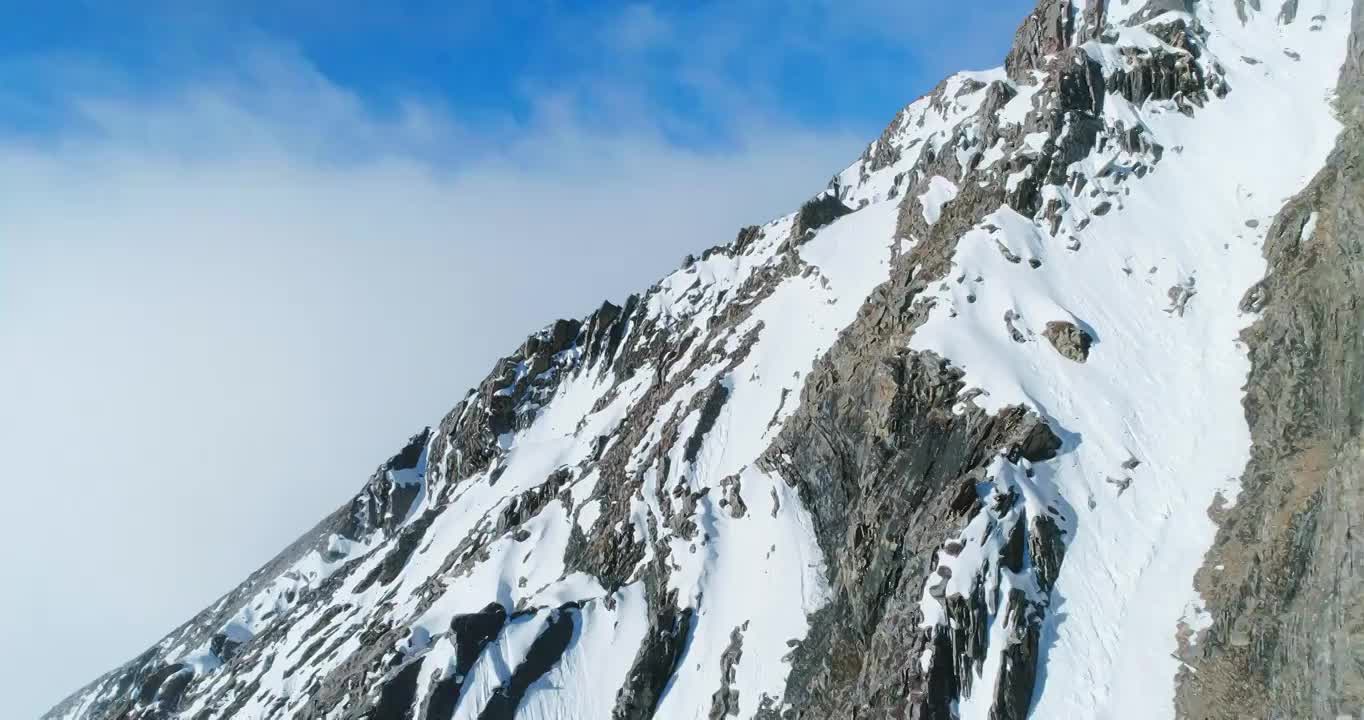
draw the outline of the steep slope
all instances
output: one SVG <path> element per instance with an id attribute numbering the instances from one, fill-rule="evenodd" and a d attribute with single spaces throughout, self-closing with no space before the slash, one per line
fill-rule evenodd
<path id="1" fill-rule="evenodd" d="M 1203 643 L 1184 652 L 1189 668 L 1181 677 L 1180 705 L 1191 717 L 1335 717 L 1364 714 L 1364 571 L 1358 565 L 1364 546 L 1358 523 L 1364 508 L 1364 473 L 1359 460 L 1364 452 L 1364 159 L 1364 115 L 1361 111 L 1364 29 L 1357 20 L 1364 4 L 1357 1 L 1349 55 L 1341 76 L 1337 104 L 1346 126 L 1324 168 L 1282 210 L 1270 228 L 1266 245 L 1269 275 L 1247 292 L 1241 307 L 1260 319 L 1242 335 L 1250 349 L 1251 369 L 1245 406 L 1254 444 L 1236 505 L 1218 510 L 1219 533 L 1197 580 L 1216 617 Z"/>
<path id="2" fill-rule="evenodd" d="M 905 109 L 855 163 L 798 210 L 693 258 L 642 294 L 534 333 L 444 418 L 383 464 L 358 495 L 241 586 L 134 660 L 73 694 L 49 718 L 775 718 L 952 718 L 1212 716 L 1267 708 L 1235 682 L 1249 667 L 1285 715 L 1353 712 L 1363 700 L 1356 670 L 1322 673 L 1277 646 L 1358 664 L 1359 644 L 1339 647 L 1334 630 L 1305 622 L 1314 597 L 1359 584 L 1350 568 L 1359 477 L 1346 460 L 1358 452 L 1358 403 L 1331 401 L 1333 391 L 1360 394 L 1355 149 L 1332 112 L 1332 89 L 1352 87 L 1356 54 L 1341 77 L 1353 16 L 1344 0 L 1290 0 L 1271 10 L 1252 0 L 1152 0 L 1146 4 L 1045 0 L 1022 24 L 1003 68 L 954 75 Z M 1311 590 L 1299 598 L 1266 587 L 1258 542 Z M 1290 532 L 1270 519 L 1286 495 L 1312 504 Z M 1359 623 L 1352 605 L 1334 599 L 1341 623 Z M 1242 643 L 1236 625 L 1249 622 L 1257 644 Z"/>

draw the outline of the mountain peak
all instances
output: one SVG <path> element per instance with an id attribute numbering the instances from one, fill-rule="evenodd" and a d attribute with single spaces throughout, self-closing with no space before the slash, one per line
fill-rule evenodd
<path id="1" fill-rule="evenodd" d="M 1319 672 L 1255 645 L 1284 637 L 1270 611 L 1302 612 L 1295 595 L 1255 574 L 1259 558 L 1284 557 L 1326 537 L 1311 573 L 1354 551 L 1335 520 L 1284 527 L 1265 503 L 1360 481 L 1356 470 L 1331 479 L 1282 464 L 1287 427 L 1345 458 L 1348 435 L 1301 426 L 1298 410 L 1349 423 L 1314 382 L 1358 391 L 1359 338 L 1326 318 L 1358 318 L 1360 285 L 1350 263 L 1354 176 L 1329 97 L 1358 91 L 1356 12 L 1333 0 L 1263 10 L 1252 0 L 1154 0 L 1145 4 L 1044 0 L 1021 24 L 1002 68 L 953 75 L 904 109 L 856 161 L 800 208 L 688 260 L 642 293 L 533 333 L 433 427 L 416 434 L 350 501 L 236 589 L 136 659 L 76 692 L 48 718 L 727 718 L 842 718 L 1205 717 L 1254 701 L 1282 716 L 1329 716 L 1348 707 L 1349 663 Z M 1300 571 L 1311 598 L 1342 614 L 1348 601 L 1323 597 L 1326 581 Z M 1256 673 L 1275 694 L 1240 695 L 1240 672 Z M 1323 630 L 1302 632 L 1302 644 L 1336 655 Z M 1325 269 L 1303 261 L 1309 243 L 1340 262 Z M 1219 530 L 1208 510 L 1258 532 Z M 1296 343 L 1290 359 L 1267 351 Z"/>

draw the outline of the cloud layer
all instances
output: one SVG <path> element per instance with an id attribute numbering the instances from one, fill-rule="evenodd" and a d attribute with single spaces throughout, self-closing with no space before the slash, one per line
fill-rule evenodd
<path id="1" fill-rule="evenodd" d="M 35 716 L 75 687 L 127 659 L 230 587 L 350 495 L 413 432 L 436 420 L 504 354 L 537 327 L 642 289 L 690 252 L 731 240 L 738 227 L 787 213 L 851 160 L 899 107 L 951 69 L 994 61 L 1023 2 L 963 10 L 860 1 L 776 9 L 763 3 L 702 4 L 665 12 L 643 4 L 545 20 L 557 53 L 525 58 L 509 102 L 421 89 L 420 83 L 358 83 L 366 59 L 322 73 L 313 58 L 337 49 L 276 39 L 292 28 L 255 29 L 255 18 L 221 18 L 211 4 L 166 24 L 188 35 L 235 23 L 254 27 L 225 41 L 149 47 L 137 71 L 95 55 L 49 52 L 0 60 L 0 448 L 7 513 L 0 558 L 8 571 L 0 598 L 0 676 L 14 681 L 3 701 L 15 717 Z M 467 16 L 444 30 L 443 19 L 379 15 L 334 20 L 328 39 L 402 28 L 414 48 L 480 42 Z M 139 43 L 151 22 L 128 31 Z"/>
<path id="2" fill-rule="evenodd" d="M 27 680 L 17 691 L 20 715 L 33 715 L 76 686 L 124 660 L 221 593 L 356 490 L 370 471 L 411 433 L 437 418 L 530 330 L 646 286 L 688 252 L 730 240 L 737 228 L 788 211 L 859 151 L 859 142 L 848 135 L 765 125 L 723 150 L 690 151 L 667 142 L 651 127 L 604 135 L 550 110 L 510 134 L 469 135 L 417 103 L 396 117 L 376 118 L 354 97 L 284 55 L 259 58 L 229 82 L 191 87 L 152 103 L 106 96 L 78 103 L 85 131 L 74 137 L 0 144 L 0 456 L 5 459 L 7 593 L 0 595 L 0 676 Z M 456 168 L 421 157 L 426 149 L 438 155 L 451 140 L 481 144 Z"/>

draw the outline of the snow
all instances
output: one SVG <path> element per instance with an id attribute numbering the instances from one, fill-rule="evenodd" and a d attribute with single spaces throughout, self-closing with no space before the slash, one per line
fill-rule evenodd
<path id="1" fill-rule="evenodd" d="M 1301 232 L 1300 236 L 1302 244 L 1307 244 L 1312 238 L 1315 232 L 1319 216 L 1319 212 L 1313 211 L 1303 226 Z"/>
<path id="2" fill-rule="evenodd" d="M 610 593 L 595 579 L 564 565 L 573 530 L 589 533 L 605 511 L 591 463 L 603 435 L 614 447 L 624 421 L 648 423 L 624 470 L 639 482 L 624 521 L 647 549 L 643 563 L 666 562 L 679 607 L 696 612 L 684 655 L 654 715 L 659 720 L 704 718 L 721 680 L 721 655 L 741 628 L 744 649 L 733 676 L 741 717 L 751 717 L 766 699 L 782 704 L 791 641 L 805 638 L 809 616 L 831 598 L 811 518 L 791 485 L 755 464 L 797 407 L 805 379 L 915 238 L 896 238 L 896 182 L 910 182 L 922 152 L 951 150 L 964 168 L 979 154 L 979 173 L 1005 159 L 1000 144 L 945 146 L 982 105 L 986 92 L 966 83 L 1005 81 L 1003 69 L 957 74 L 900 113 L 886 137 L 901 157 L 875 172 L 861 160 L 837 175 L 840 196 L 853 211 L 792 246 L 793 213 L 768 223 L 743 251 L 716 250 L 665 277 L 642 299 L 645 315 L 688 348 L 667 366 L 665 382 L 703 358 L 678 391 L 641 415 L 657 379 L 651 363 L 619 383 L 571 349 L 554 358 L 563 378 L 527 428 L 502 434 L 495 466 L 446 488 L 435 484 L 452 460 L 423 451 L 416 467 L 387 473 L 394 486 L 418 487 L 417 500 L 396 526 L 353 541 L 334 534 L 258 585 L 215 630 L 244 642 L 283 622 L 260 663 L 224 674 L 206 642 L 175 633 L 162 643 L 166 662 L 186 662 L 227 699 L 259 682 L 237 714 L 254 718 L 301 711 L 309 688 L 360 648 L 361 630 L 382 623 L 394 629 L 384 648 L 421 665 L 419 696 L 454 665 L 450 620 L 496 601 L 517 614 L 471 669 L 455 717 L 475 718 L 559 608 L 572 603 L 573 639 L 558 665 L 528 688 L 518 718 L 607 717 L 650 621 L 639 571 Z M 1032 465 L 995 459 L 977 490 L 983 499 L 1014 491 L 1023 501 L 1001 513 L 982 512 L 958 532 L 959 553 L 938 558 L 951 577 L 932 576 L 920 601 L 926 628 L 948 623 L 930 589 L 966 594 L 974 577 L 985 578 L 991 598 L 1017 587 L 1041 601 L 1028 567 L 1016 576 L 995 561 L 1014 524 L 1057 515 L 1069 541 L 1043 632 L 1044 667 L 1032 717 L 1170 718 L 1179 639 L 1194 644 L 1214 620 L 1191 583 L 1216 530 L 1206 511 L 1219 495 L 1232 502 L 1251 442 L 1240 405 L 1249 364 L 1236 338 L 1253 318 L 1237 312 L 1238 299 L 1265 271 L 1261 250 L 1270 219 L 1321 165 L 1340 130 L 1327 102 L 1344 52 L 1350 7 L 1344 0 L 1304 0 L 1298 17 L 1327 16 L 1320 33 L 1303 21 L 1280 27 L 1269 12 L 1239 24 L 1232 0 L 1204 0 L 1196 9 L 1233 92 L 1185 116 L 1166 103 L 1105 102 L 1106 121 L 1144 125 L 1168 152 L 1145 178 L 1127 174 L 1132 160 L 1111 147 L 1075 164 L 1090 180 L 1084 197 L 1048 186 L 1044 197 L 1069 203 L 1058 233 L 1002 206 L 959 238 L 950 280 L 929 293 L 936 304 L 909 347 L 937 352 L 964 370 L 967 387 L 985 391 L 972 401 L 990 412 L 1022 403 L 1048 419 L 1065 443 L 1057 459 Z M 519 495 L 566 471 L 568 488 L 522 525 L 524 539 L 494 532 L 499 514 Z M 699 399 L 715 385 L 729 394 L 691 461 L 677 442 L 664 465 L 654 452 L 676 417 L 678 437 L 689 438 L 700 423 Z M 774 271 L 797 262 L 731 331 L 710 333 L 756 273 Z M 1061 357 L 1040 333 L 1053 319 L 1074 322 L 1096 338 L 1084 364 Z M 431 520 L 395 582 L 368 582 L 417 519 Z M 925 221 L 933 225 L 960 190 L 950 179 L 933 175 L 917 198 Z M 672 529 L 658 498 L 679 488 L 697 498 L 690 538 Z M 975 688 L 991 688 L 1005 643 L 1002 607 L 990 607 L 990 650 Z M 1118 29 L 1121 48 L 1165 48 L 1147 27 L 1181 17 L 1170 12 L 1144 26 Z M 1022 124 L 1038 88 L 1023 85 L 999 113 L 1003 124 Z M 986 717 L 991 693 L 981 690 L 957 706 L 962 720 Z M 1088 43 L 1089 55 L 1110 70 L 1129 62 L 1114 46 Z M 748 511 L 738 518 L 719 502 L 734 482 Z M 330 595 L 304 600 L 348 564 L 353 566 Z M 1169 289 L 1196 290 L 1181 313 L 1172 311 Z M 499 396 L 510 397 L 529 369 L 523 361 Z M 1024 136 L 1024 154 L 1041 152 L 1046 136 Z M 187 717 L 206 710 L 204 691 L 183 710 Z M 338 651 L 304 661 L 321 640 Z M 1319 217 L 1313 212 L 1300 232 L 1310 242 Z M 76 717 L 98 697 L 92 691 L 75 707 Z M 1012 189 L 1032 166 L 1004 179 Z M 1006 313 L 1024 341 L 1009 336 Z M 1131 480 L 1121 494 L 1109 479 Z M 1263 63 L 1225 62 L 1245 55 Z"/>
<path id="3" fill-rule="evenodd" d="M 616 608 L 608 611 L 600 600 L 587 603 L 575 619 L 574 636 L 569 649 L 552 671 L 532 684 L 517 712 L 517 717 L 529 720 L 556 720 L 560 718 L 610 718 L 618 689 L 624 685 L 634 655 L 625 649 L 639 647 L 649 626 L 642 585 L 634 584 L 616 594 Z"/>
<path id="4" fill-rule="evenodd" d="M 509 679 L 513 670 L 525 657 L 530 646 L 544 629 L 548 616 L 547 612 L 510 619 L 497 638 L 486 647 L 466 676 L 460 699 L 452 720 L 477 720 L 480 712 L 494 692 Z"/>
<path id="5" fill-rule="evenodd" d="M 958 193 L 957 186 L 945 178 L 938 176 L 933 176 L 929 182 L 929 188 L 919 196 L 923 217 L 929 225 L 936 223 L 941 213 L 941 209 L 944 204 L 955 198 Z"/>
<path id="6" fill-rule="evenodd" d="M 693 463 L 684 463 L 681 446 L 674 449 L 673 468 L 688 466 L 680 480 L 694 490 L 712 488 L 697 506 L 698 538 L 668 538 L 679 605 L 696 611 L 684 664 L 663 699 L 657 718 L 691 718 L 720 684 L 720 658 L 735 628 L 745 627 L 743 660 L 735 670 L 742 709 L 750 715 L 765 695 L 779 700 L 784 687 L 790 641 L 804 636 L 808 615 L 826 602 L 822 561 L 806 511 L 788 484 L 751 466 L 795 406 L 802 378 L 855 316 L 867 294 L 888 275 L 897 204 L 878 200 L 822 229 L 794 251 L 812 270 L 787 277 L 734 331 L 714 341 L 726 355 L 716 355 L 656 412 L 644 445 L 633 454 L 644 484 L 632 512 L 635 535 L 642 540 L 666 523 L 657 502 L 658 468 L 642 466 L 644 448 L 659 440 L 665 421 L 714 381 L 725 383 L 731 395 Z M 521 527 L 529 536 L 520 542 L 508 535 L 489 539 L 478 558 L 458 549 L 465 538 L 488 534 L 505 504 L 562 468 L 575 468 L 592 454 L 597 436 L 610 436 L 654 381 L 648 367 L 614 387 L 611 402 L 601 402 L 612 380 L 596 372 L 567 376 L 528 428 L 498 438 L 505 452 L 495 468 L 465 480 L 452 490 L 449 508 L 437 514 L 394 584 L 367 583 L 398 533 L 357 543 L 333 535 L 327 543 L 328 562 L 314 550 L 247 605 L 239 623 L 254 633 L 269 610 L 287 614 L 292 609 L 278 604 L 287 591 L 316 586 L 343 562 L 359 562 L 328 602 L 349 605 L 328 624 L 333 637 L 345 639 L 338 654 L 306 665 L 309 622 L 295 623 L 278 641 L 270 667 L 242 671 L 273 691 L 248 698 L 241 712 L 266 714 L 279 696 L 294 710 L 307 700 L 296 691 L 328 673 L 336 661 L 359 649 L 357 629 L 379 617 L 406 631 L 392 647 L 424 665 L 419 686 L 430 687 L 433 672 L 450 670 L 453 648 L 448 636 L 451 619 L 495 601 L 507 607 L 553 608 L 576 602 L 574 640 L 559 665 L 529 688 L 521 712 L 527 717 L 598 717 L 608 713 L 648 623 L 640 581 L 619 588 L 608 608 L 606 590 L 586 574 L 566 572 L 563 560 L 572 526 L 587 533 L 604 508 L 592 495 L 598 474 L 569 478 L 569 504 L 555 499 Z M 665 279 L 648 301 L 648 312 L 701 332 L 731 293 L 758 269 L 781 261 L 776 252 L 791 230 L 791 216 L 767 225 L 763 236 L 744 254 L 716 253 Z M 456 717 L 474 717 L 544 628 L 546 609 L 514 619 L 470 672 Z M 417 468 L 388 474 L 395 485 L 421 484 L 421 497 L 399 527 L 412 523 L 435 496 L 425 488 L 425 452 Z M 737 519 L 719 505 L 721 479 L 737 476 L 749 513 Z M 757 338 L 743 363 L 725 371 L 726 358 L 746 336 Z M 441 578 L 434 599 L 422 605 L 415 603 L 432 578 Z M 732 593 L 762 576 L 770 593 Z M 684 420 L 684 437 L 699 420 L 695 410 Z M 690 352 L 707 352 L 699 340 Z M 719 602 L 732 594 L 744 602 Z"/>
<path id="7" fill-rule="evenodd" d="M 592 500 L 584 503 L 581 507 L 577 519 L 578 527 L 585 533 L 591 530 L 596 521 L 601 514 L 601 503 L 597 500 Z"/>
<path id="8" fill-rule="evenodd" d="M 1249 364 L 1236 338 L 1252 319 L 1237 312 L 1238 299 L 1266 271 L 1261 252 L 1268 221 L 1322 164 L 1340 129 L 1326 101 L 1336 80 L 1349 21 L 1348 2 L 1316 2 L 1300 9 L 1299 16 L 1327 15 L 1326 32 L 1311 34 L 1304 22 L 1281 27 L 1267 14 L 1246 23 L 1210 22 L 1214 16 L 1235 16 L 1231 1 L 1212 0 L 1199 5 L 1200 17 L 1213 31 L 1208 44 L 1217 57 L 1255 56 L 1265 61 L 1254 68 L 1223 62 L 1232 93 L 1187 116 L 1109 102 L 1111 119 L 1138 117 L 1167 148 L 1183 146 L 1184 152 L 1169 152 L 1147 178 L 1126 180 L 1131 192 L 1114 198 L 1115 209 L 1075 233 L 1083 248 L 1071 253 L 1034 222 L 1004 208 L 986 220 L 1000 227 L 1003 245 L 1034 247 L 1044 261 L 1039 268 L 1009 262 L 993 247 L 983 223 L 963 238 L 953 259 L 958 272 L 984 281 L 949 285 L 910 347 L 938 352 L 965 370 L 967 386 L 986 391 L 974 401 L 991 411 L 1020 402 L 1048 417 L 1066 442 L 1049 478 L 1078 518 L 1051 602 L 1065 611 L 1049 614 L 1044 630 L 1045 674 L 1035 699 L 1034 717 L 1172 718 L 1178 625 L 1204 630 L 1211 621 L 1191 585 L 1216 529 L 1206 512 L 1218 495 L 1233 497 L 1251 445 L 1240 401 Z M 1078 320 L 1097 337 L 1087 363 L 1063 359 L 1039 334 L 1049 320 Z M 1182 316 L 1169 312 L 1168 288 L 1195 280 L 1197 292 Z M 1011 309 L 1028 340 L 1015 343 L 1000 318 Z M 1132 477 L 1131 488 L 1119 496 L 1107 478 Z M 961 718 L 984 717 L 984 707 L 966 701 Z M 1131 456 L 1143 463 L 1130 471 L 1120 465 Z M 1099 159 L 1090 158 L 1084 169 L 1097 176 Z M 1298 49 L 1301 61 L 1285 57 L 1283 47 Z"/>

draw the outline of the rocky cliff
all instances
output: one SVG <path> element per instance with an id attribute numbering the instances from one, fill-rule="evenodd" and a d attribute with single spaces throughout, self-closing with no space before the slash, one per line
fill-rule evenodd
<path id="1" fill-rule="evenodd" d="M 954 75 L 902 110 L 861 156 L 800 209 L 693 257 L 644 292 L 534 333 L 447 414 L 380 467 L 356 496 L 247 581 L 141 655 L 57 704 L 48 718 L 352 718 L 418 720 L 525 718 L 721 718 L 1328 717 L 1364 712 L 1364 619 L 1358 607 L 1362 368 L 1359 158 L 1359 13 L 1340 0 L 1289 0 L 1271 9 L 1254 0 L 1045 0 L 1022 22 L 1002 68 Z"/>
<path id="2" fill-rule="evenodd" d="M 1244 404 L 1254 443 L 1235 504 L 1214 508 L 1220 531 L 1197 580 L 1216 617 L 1200 646 L 1183 649 L 1187 667 L 1181 674 L 1179 705 L 1189 717 L 1230 718 L 1267 716 L 1275 718 L 1364 716 L 1364 602 L 1364 543 L 1359 524 L 1364 508 L 1364 424 L 1364 134 L 1363 77 L 1364 25 L 1359 20 L 1364 3 L 1355 2 L 1355 24 L 1335 101 L 1345 128 L 1322 169 L 1281 210 L 1270 227 L 1266 244 L 1268 275 L 1246 292 L 1241 309 L 1260 318 L 1243 333 L 1252 364 Z"/>

